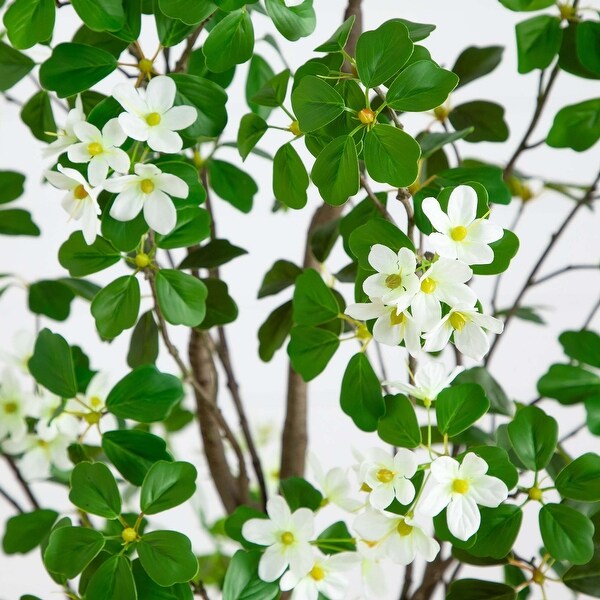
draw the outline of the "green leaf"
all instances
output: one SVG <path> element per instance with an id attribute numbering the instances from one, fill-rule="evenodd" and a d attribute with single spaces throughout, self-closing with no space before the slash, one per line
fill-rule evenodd
<path id="1" fill-rule="evenodd" d="M 356 18 L 356 15 L 351 15 L 339 26 L 327 41 L 315 48 L 314 52 L 323 52 L 327 53 L 338 52 L 344 49 L 346 45 Z"/>
<path id="2" fill-rule="evenodd" d="M 562 108 L 555 117 L 546 141 L 549 146 L 556 148 L 570 148 L 576 151 L 581 152 L 590 148 L 600 139 L 600 97 Z"/>
<path id="3" fill-rule="evenodd" d="M 36 314 L 40 314 L 59 321 L 63 321 L 69 316 L 71 303 L 75 296 L 69 287 L 63 283 L 59 281 L 46 280 L 33 283 L 29 286 L 29 293 L 28 304 L 31 311 Z"/>
<path id="4" fill-rule="evenodd" d="M 117 59 L 109 53 L 103 50 L 82 44 L 62 43 L 54 47 L 52 54 L 40 67 L 40 82 L 45 89 L 55 91 L 60 98 L 71 96 L 86 90 L 105 78 L 117 68 Z"/>
<path id="5" fill-rule="evenodd" d="M 132 371 L 117 383 L 109 393 L 106 402 L 107 409 L 116 416 L 125 419 L 131 419 L 144 423 L 150 423 L 160 421 L 166 418 L 172 409 L 183 397 L 183 389 L 180 380 L 172 375 L 162 373 L 152 365 L 144 365 Z"/>
<path id="6" fill-rule="evenodd" d="M 379 217 L 376 217 L 357 228 L 351 233 L 349 241 L 350 249 L 362 268 L 371 272 L 375 271 L 368 261 L 368 257 L 372 246 L 377 243 L 382 244 L 397 252 L 403 247 L 414 250 L 413 244 L 405 234 L 393 224 L 386 220 Z"/>
<path id="7" fill-rule="evenodd" d="M 33 60 L 10 46 L 0 41 L 0 91 L 7 91 L 29 73 L 36 64 Z"/>
<path id="8" fill-rule="evenodd" d="M 172 19 L 166 16 L 156 5 L 156 0 L 154 0 L 154 11 L 157 31 L 160 43 L 167 48 L 177 45 L 193 33 L 195 27 L 187 24 L 178 19 Z"/>
<path id="9" fill-rule="evenodd" d="M 13 47 L 19 49 L 27 49 L 38 43 L 46 42 L 51 39 L 55 21 L 55 0 L 15 0 L 4 14 L 3 21 L 7 31 L 8 37 Z"/>
<path id="10" fill-rule="evenodd" d="M 133 563 L 133 573 L 138 596 L 138 600 L 194 600 L 194 597 L 191 586 L 187 583 L 180 583 L 166 587 L 160 586 L 153 581 L 144 570 L 138 558 Z M 205 583 L 210 583 L 210 581 L 205 581 Z M 203 561 L 205 565 L 207 561 Z"/>
<path id="11" fill-rule="evenodd" d="M 287 6 L 285 0 L 266 0 L 265 4 L 267 12 L 279 32 L 287 39 L 291 41 L 296 41 L 302 37 L 306 37 L 314 31 L 316 24 L 316 15 L 313 6 L 313 0 L 304 0 L 300 3 L 292 6 Z"/>
<path id="12" fill-rule="evenodd" d="M 464 579 L 452 582 L 449 588 L 448 594 L 446 596 L 446 600 L 516 600 L 517 594 L 513 587 L 500 583 L 486 581 L 474 579 Z"/>
<path id="13" fill-rule="evenodd" d="M 516 29 L 518 64 L 519 73 L 524 74 L 536 69 L 545 69 L 550 65 L 560 49 L 562 36 L 559 17 L 550 15 L 540 15 L 517 24 Z"/>
<path id="14" fill-rule="evenodd" d="M 478 384 L 483 390 L 490 403 L 490 407 L 489 412 L 511 416 L 514 412 L 514 405 L 500 386 L 485 367 L 474 367 L 461 372 L 454 380 L 452 384 L 465 384 L 469 383 Z"/>
<path id="15" fill-rule="evenodd" d="M 294 209 L 301 209 L 307 204 L 307 191 L 309 184 L 309 177 L 303 162 L 291 143 L 287 143 L 280 147 L 274 157 L 273 170 L 273 192 L 276 199 L 284 205 Z"/>
<path id="16" fill-rule="evenodd" d="M 102 449 L 111 462 L 126 480 L 137 486 L 141 486 L 144 479 L 150 467 L 158 461 L 171 461 L 172 459 L 166 448 L 166 442 L 161 438 L 145 431 L 134 429 L 130 430 L 118 430 L 105 432 L 102 437 Z"/>
<path id="17" fill-rule="evenodd" d="M 258 295 L 258 299 L 271 295 L 276 294 L 281 291 L 294 284 L 296 278 L 304 271 L 299 267 L 289 261 L 280 259 L 276 261 L 268 272 L 264 276 Z"/>
<path id="18" fill-rule="evenodd" d="M 343 113 L 344 109 L 344 99 L 331 85 L 324 80 L 312 75 L 307 75 L 301 79 L 299 83 L 292 93 L 291 99 L 294 112 L 298 120 L 300 130 L 304 133 L 308 133 L 323 127 Z"/>
<path id="19" fill-rule="evenodd" d="M 270 314 L 258 330 L 259 348 L 259 355 L 262 361 L 268 362 L 272 359 L 275 353 L 283 344 L 287 338 L 293 325 L 293 316 L 292 302 L 289 301 L 277 308 Z"/>
<path id="20" fill-rule="evenodd" d="M 398 447 L 411 448 L 415 448 L 419 446 L 421 442 L 421 434 L 414 407 L 407 397 L 401 394 L 394 395 L 386 395 L 384 399 L 385 405 L 385 412 L 379 419 L 377 427 L 377 432 L 380 438 L 385 442 Z"/>
<path id="21" fill-rule="evenodd" d="M 596 551 L 594 556 L 590 562 L 584 565 L 572 565 L 562 576 L 562 581 L 567 587 L 575 591 L 595 597 L 599 597 L 600 591 L 600 557 Z"/>
<path id="22" fill-rule="evenodd" d="M 121 497 L 114 477 L 106 465 L 99 463 L 81 462 L 76 465 L 71 474 L 69 500 L 76 506 L 86 512 L 112 520 L 118 518 L 121 513 Z"/>
<path id="23" fill-rule="evenodd" d="M 507 270 L 512 259 L 517 254 L 519 247 L 519 238 L 511 231 L 504 229 L 503 237 L 496 241 L 489 244 L 494 253 L 494 258 L 492 262 L 488 264 L 471 266 L 475 275 L 493 275 L 501 273 Z"/>
<path id="24" fill-rule="evenodd" d="M 210 216 L 207 210 L 194 206 L 186 206 L 177 210 L 177 222 L 175 227 L 169 234 L 165 235 L 156 234 L 155 238 L 158 247 L 166 249 L 180 248 L 184 248 L 195 245 L 210 236 Z"/>
<path id="25" fill-rule="evenodd" d="M 275 89 L 280 87 L 274 84 L 275 73 L 267 61 L 261 56 L 255 53 L 251 59 L 246 80 L 245 93 L 246 102 L 251 111 L 262 118 L 267 119 L 271 112 L 273 106 L 278 106 L 279 102 L 275 98 L 282 92 Z M 281 103 L 285 98 L 285 94 L 289 77 L 289 70 L 287 70 L 281 75 L 284 75 L 285 87 L 283 87 L 283 97 Z M 254 97 L 260 92 L 265 94 L 265 102 L 260 101 Z"/>
<path id="26" fill-rule="evenodd" d="M 497 446 L 485 445 L 487 446 L 477 446 L 469 448 L 469 450 L 460 454 L 457 458 L 461 461 L 468 452 L 472 452 L 484 460 L 488 465 L 488 469 L 487 474 L 501 479 L 507 486 L 509 490 L 514 488 L 517 484 L 519 480 L 519 474 L 516 468 L 509 459 L 508 453 L 504 449 Z"/>
<path id="27" fill-rule="evenodd" d="M 175 325 L 183 325 L 194 327 L 202 323 L 206 313 L 206 304 L 207 290 L 205 285 L 195 277 L 172 269 L 162 269 L 156 273 L 156 293 L 159 306 L 166 320 Z"/>
<path id="28" fill-rule="evenodd" d="M 483 389 L 477 384 L 461 384 L 444 389 L 438 396 L 435 405 L 438 430 L 443 434 L 453 437 L 466 430 L 481 418 L 488 410 L 490 406 L 489 400 L 485 396 Z"/>
<path id="29" fill-rule="evenodd" d="M 380 417 L 385 413 L 386 407 L 383 401 L 380 382 L 371 365 L 365 353 L 359 352 L 350 359 L 342 379 L 340 399 L 341 408 L 347 415 L 351 417 L 357 427 L 363 431 L 373 431 L 377 430 Z"/>
<path id="30" fill-rule="evenodd" d="M 291 331 L 291 337 L 287 349 L 293 369 L 306 381 L 312 380 L 323 371 L 339 346 L 340 342 L 338 335 L 324 329 L 301 326 L 294 326 Z"/>
<path id="31" fill-rule="evenodd" d="M 115 280 L 100 291 L 93 300 L 91 306 L 91 312 L 95 319 L 97 328 L 102 337 L 109 339 L 115 338 L 125 330 L 134 326 L 137 320 L 140 304 L 140 292 L 139 283 L 136 277 L 132 275 L 126 275 Z"/>
<path id="32" fill-rule="evenodd" d="M 33 135 L 38 139 L 47 143 L 52 142 L 56 137 L 48 134 L 56 131 L 56 126 L 49 96 L 46 92 L 42 90 L 33 95 L 22 108 L 21 113 L 21 119 L 30 129 Z"/>
<path id="33" fill-rule="evenodd" d="M 600 79 L 600 75 L 589 69 L 583 64 L 578 47 L 577 40 L 581 22 L 568 22 L 566 27 L 562 31 L 562 42 L 559 54 L 558 64 L 562 70 L 582 78 L 591 79 Z M 587 47 L 588 51 L 594 52 L 593 48 Z"/>
<path id="34" fill-rule="evenodd" d="M 72 0 L 73 7 L 84 23 L 93 31 L 108 31 L 115 32 L 121 30 L 125 25 L 126 19 L 122 0 Z"/>
<path id="35" fill-rule="evenodd" d="M 242 534 L 243 525 L 249 520 L 255 518 L 266 519 L 267 515 L 263 512 L 246 505 L 240 505 L 225 519 L 224 528 L 226 534 L 232 539 L 240 543 L 245 548 L 259 548 L 263 549 L 262 547 L 246 540 Z"/>
<path id="36" fill-rule="evenodd" d="M 563 347 L 563 351 L 571 358 L 575 360 L 600 369 L 600 335 L 593 331 L 589 330 L 582 330 L 580 331 L 567 331 L 562 333 L 559 337 L 559 341 Z"/>
<path id="37" fill-rule="evenodd" d="M 339 311 L 339 307 L 335 297 L 332 291 L 326 284 L 320 275 L 313 269 L 307 269 L 296 279 L 293 300 L 293 316 L 295 324 L 307 326 L 320 325 L 338 317 Z"/>
<path id="38" fill-rule="evenodd" d="M 224 325 L 235 321 L 238 315 L 238 306 L 229 294 L 227 284 L 222 280 L 215 278 L 206 278 L 202 280 L 207 289 L 206 310 L 206 315 L 201 324 L 201 328 L 207 330 L 212 327 Z"/>
<path id="39" fill-rule="evenodd" d="M 441 186 L 462 184 L 463 183 L 471 185 L 474 182 L 481 184 L 486 190 L 488 194 L 490 203 L 503 204 L 509 204 L 512 199 L 511 193 L 503 178 L 503 172 L 501 168 L 489 165 L 478 163 L 472 165 L 444 170 L 437 173 L 437 180 Z M 462 164 L 467 164 L 470 162 L 466 160 Z"/>
<path id="40" fill-rule="evenodd" d="M 311 177 L 325 202 L 334 206 L 339 206 L 343 204 L 352 196 L 358 192 L 360 184 L 360 175 L 356 144 L 351 136 L 340 136 L 331 141 L 318 156 L 313 166 Z"/>
<path id="41" fill-rule="evenodd" d="M 182 262 L 179 267 L 180 269 L 193 268 L 200 268 L 213 269 L 227 263 L 235 258 L 247 254 L 246 250 L 232 244 L 227 240 L 223 239 L 214 239 L 205 245 L 192 251 L 188 255 Z"/>
<path id="42" fill-rule="evenodd" d="M 451 70 L 459 77 L 458 87 L 465 85 L 492 72 L 498 66 L 501 61 L 504 48 L 500 46 L 491 46 L 487 47 L 469 47 L 460 54 Z"/>
<path id="43" fill-rule="evenodd" d="M 289 68 L 280 73 L 271 77 L 264 82 L 265 83 L 252 93 L 247 89 L 247 93 L 250 97 L 249 106 L 254 109 L 253 104 L 257 109 L 260 108 L 259 114 L 267 109 L 269 115 L 272 108 L 282 106 L 286 98 L 290 75 Z"/>
<path id="44" fill-rule="evenodd" d="M 72 579 L 81 573 L 85 568 L 100 552 L 105 544 L 105 540 L 101 532 L 90 528 L 63 526 L 55 529 L 50 535 L 48 545 L 44 552 L 44 564 L 49 571 L 63 575 L 68 579 Z"/>
<path id="45" fill-rule="evenodd" d="M 373 88 L 386 82 L 396 74 L 409 59 L 413 51 L 413 45 L 407 27 L 399 21 L 388 21 L 376 29 L 362 33 L 358 40 L 356 48 L 356 61 L 358 74 L 363 84 L 368 88 Z"/>
<path id="46" fill-rule="evenodd" d="M 312 511 L 316 511 L 321 506 L 323 499 L 323 495 L 307 481 L 301 477 L 291 477 L 280 481 L 281 492 L 285 499 L 291 511 L 293 512 L 300 508 L 307 508 Z"/>
<path id="47" fill-rule="evenodd" d="M 140 506 L 143 513 L 148 514 L 157 514 L 179 505 L 186 501 L 195 493 L 197 472 L 194 466 L 186 462 L 158 461 L 151 466 L 142 484 Z"/>
<path id="48" fill-rule="evenodd" d="M 29 211 L 18 209 L 12 209 L 10 210 L 4 210 L 0 211 L 0 234 L 16 236 L 24 235 L 31 236 L 40 236 L 40 231 L 36 224 L 32 221 Z"/>
<path id="49" fill-rule="evenodd" d="M 547 373 L 543 375 L 537 384 L 537 389 L 541 396 L 556 399 L 562 404 L 569 405 L 581 402 L 600 393 L 600 377 L 594 373 L 580 367 L 569 365 L 555 364 L 550 367 Z"/>
<path id="50" fill-rule="evenodd" d="M 153 316 L 152 311 L 147 311 L 141 315 L 133 331 L 127 357 L 127 363 L 132 369 L 145 364 L 154 364 L 158 356 L 159 350 L 159 345 L 158 338 L 159 332 Z"/>
<path id="51" fill-rule="evenodd" d="M 549 416 L 536 406 L 527 406 L 518 411 L 513 421 L 508 424 L 508 435 L 513 448 L 521 462 L 530 470 L 538 471 L 546 467 L 555 451 L 558 438 L 558 425 L 555 419 Z"/>
<path id="52" fill-rule="evenodd" d="M 577 24 L 576 37 L 576 45 L 577 55 L 584 68 L 588 69 L 600 77 L 600 23 L 597 21 L 584 21 Z"/>
<path id="53" fill-rule="evenodd" d="M 413 183 L 418 175 L 418 163 L 420 156 L 420 148 L 417 142 L 407 133 L 390 125 L 378 124 L 366 135 L 364 146 L 364 159 L 368 173 L 376 182 L 387 183 L 395 187 L 406 187 Z"/>
<path id="54" fill-rule="evenodd" d="M 96 571 L 92 576 L 86 588 L 86 600 L 110 600 L 118 598 L 137 600 L 137 594 L 135 584 L 133 577 L 129 558 L 122 555 L 115 555 L 106 560 Z"/>
<path id="55" fill-rule="evenodd" d="M 562 497 L 585 502 L 593 502 L 600 501 L 600 456 L 594 453 L 585 453 L 574 460 L 561 470 L 555 481 L 556 488 Z"/>
<path id="56" fill-rule="evenodd" d="M 52 332 L 48 329 L 43 329 L 39 334 L 36 341 L 33 354 L 28 363 L 28 369 L 36 381 L 51 392 L 63 398 L 72 398 L 76 396 L 78 391 L 71 348 L 63 337 Z"/>
<path id="57" fill-rule="evenodd" d="M 504 108 L 498 104 L 491 102 L 478 100 L 465 103 L 455 107 L 449 114 L 449 119 L 453 127 L 457 130 L 472 127 L 475 130 L 464 139 L 472 143 L 484 141 L 497 142 L 502 142 L 508 139 L 509 132 L 508 127 L 504 119 Z"/>
<path id="58" fill-rule="evenodd" d="M 226 574 L 223 586 L 223 600 L 271 600 L 277 598 L 280 593 L 279 587 L 277 582 L 265 582 L 260 579 L 258 575 L 258 564 L 262 554 L 260 551 L 249 551 L 239 550 L 234 554 Z"/>
<path id="59" fill-rule="evenodd" d="M 170 18 L 180 20 L 189 25 L 194 25 L 203 21 L 213 14 L 217 8 L 212 0 L 195 0 L 191 3 L 187 0 L 159 0 L 159 5 L 160 11 Z"/>
<path id="60" fill-rule="evenodd" d="M 0 204 L 8 203 L 20 197 L 24 192 L 25 175 L 12 171 L 0 171 Z"/>
<path id="61" fill-rule="evenodd" d="M 58 255 L 61 266 L 68 270 L 70 275 L 74 277 L 82 277 L 102 270 L 118 262 L 121 257 L 119 251 L 114 248 L 111 243 L 98 235 L 92 245 L 87 245 L 80 230 L 72 233 L 68 240 L 61 245 Z"/>
<path id="62" fill-rule="evenodd" d="M 232 164 L 227 162 L 213 159 L 209 162 L 208 167 L 209 178 L 214 191 L 219 197 L 233 205 L 237 209 L 247 214 L 252 208 L 254 196 L 258 192 L 258 188 L 253 178 L 249 175 Z"/>
<path id="63" fill-rule="evenodd" d="M 417 42 L 427 38 L 436 28 L 436 26 L 432 24 L 427 24 L 412 22 L 405 19 L 397 18 L 393 21 L 399 22 L 403 24 L 407 27 L 409 34 L 410 39 L 414 42 Z M 413 57 L 411 55 L 411 60 Z"/>
<path id="64" fill-rule="evenodd" d="M 323 553 L 329 555 L 347 551 L 351 552 L 356 551 L 356 543 L 353 541 L 339 541 L 342 540 L 352 540 L 352 535 L 344 522 L 338 521 L 329 526 L 318 536 L 317 540 L 323 543 L 321 550 Z"/>
<path id="65" fill-rule="evenodd" d="M 136 547 L 141 564 L 151 579 L 161 586 L 165 587 L 190 581 L 196 574 L 198 570 L 198 562 L 192 550 L 190 541 L 185 535 L 174 531 L 155 531 L 143 535 Z"/>
<path id="66" fill-rule="evenodd" d="M 248 61 L 252 56 L 254 45 L 254 32 L 251 19 L 246 10 L 237 10 L 226 15 L 210 32 L 203 46 L 203 51 L 206 58 L 206 65 L 210 70 L 218 73 L 226 71 L 235 65 Z"/>
<path id="67" fill-rule="evenodd" d="M 241 118 L 237 139 L 237 145 L 241 156 L 244 161 L 263 136 L 268 129 L 266 121 L 260 115 L 253 113 L 248 113 Z"/>
<path id="68" fill-rule="evenodd" d="M 542 538 L 546 551 L 554 558 L 559 561 L 565 560 L 575 564 L 586 564 L 592 559 L 594 548 L 593 538 L 594 526 L 590 519 L 574 508 L 561 504 L 545 504 L 539 512 L 539 521 Z"/>
<path id="69" fill-rule="evenodd" d="M 458 77 L 453 73 L 441 68 L 432 61 L 422 60 L 414 63 L 403 69 L 390 86 L 386 96 L 387 102 L 390 107 L 399 111 L 416 112 L 430 110 L 444 103 L 450 93 L 458 84 Z"/>
<path id="70" fill-rule="evenodd" d="M 475 544 L 469 548 L 469 553 L 479 557 L 489 557 L 499 559 L 503 558 L 511 552 L 520 529 L 523 513 L 520 507 L 511 504 L 507 504 L 494 508 L 481 507 L 481 524 L 478 530 Z"/>
<path id="71" fill-rule="evenodd" d="M 9 518 L 6 522 L 5 531 L 2 542 L 2 548 L 5 554 L 9 555 L 16 554 L 26 554 L 41 544 L 47 537 L 59 514 L 53 510 L 43 509 L 39 509 L 32 512 L 19 514 Z"/>
<path id="72" fill-rule="evenodd" d="M 552 0 L 500 0 L 501 3 L 507 8 L 514 11 L 533 11 L 542 9 L 547 8 L 556 3 Z"/>

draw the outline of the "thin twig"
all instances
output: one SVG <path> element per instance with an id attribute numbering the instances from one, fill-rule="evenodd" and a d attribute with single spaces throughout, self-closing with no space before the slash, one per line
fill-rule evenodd
<path id="1" fill-rule="evenodd" d="M 599 298 L 586 319 L 583 325 L 582 324 L 582 329 L 587 329 L 591 323 L 596 313 L 600 308 L 600 298 Z"/>
<path id="2" fill-rule="evenodd" d="M 9 494 L 2 488 L 0 486 L 0 496 L 4 497 L 5 500 L 15 508 L 18 512 L 22 514 L 25 512 L 24 510 L 18 502 Z"/>
<path id="3" fill-rule="evenodd" d="M 407 235 L 412 242 L 414 242 L 414 232 L 415 226 L 414 215 L 414 211 L 413 207 L 411 203 L 411 195 L 407 190 L 403 188 L 399 188 L 397 194 L 396 199 L 401 202 L 406 212 L 407 218 Z"/>
<path id="4" fill-rule="evenodd" d="M 194 48 L 194 46 L 205 26 L 212 17 L 212 14 L 198 25 L 196 29 L 187 39 L 185 48 L 177 62 L 173 71 L 175 73 L 184 71 L 187 67 L 188 60 Z"/>
<path id="5" fill-rule="evenodd" d="M 559 439 L 558 444 L 563 444 L 563 443 L 576 435 L 587 427 L 587 423 L 583 423 L 561 438 Z"/>
<path id="6" fill-rule="evenodd" d="M 576 270 L 596 270 L 600 269 L 600 264 L 577 264 L 573 265 L 569 265 L 556 270 L 533 281 L 530 286 L 531 287 L 545 282 L 564 273 Z"/>
<path id="7" fill-rule="evenodd" d="M 35 509 L 39 509 L 40 505 L 29 485 L 22 475 L 20 471 L 13 458 L 7 454 L 3 454 L 4 457 L 10 469 L 19 483 L 23 491 L 29 500 L 32 505 Z"/>
<path id="8" fill-rule="evenodd" d="M 375 207 L 380 213 L 383 217 L 393 223 L 394 221 L 391 215 L 388 211 L 386 207 L 381 202 L 371 188 L 365 176 L 362 173 L 360 176 L 360 184 L 366 193 L 369 198 L 373 203 Z"/>

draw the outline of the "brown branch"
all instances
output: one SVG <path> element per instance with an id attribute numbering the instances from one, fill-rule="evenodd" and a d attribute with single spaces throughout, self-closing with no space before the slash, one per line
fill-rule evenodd
<path id="1" fill-rule="evenodd" d="M 0 496 L 1 496 L 10 504 L 21 514 L 25 512 L 24 510 L 16 500 L 2 488 L 0 486 Z"/>
<path id="2" fill-rule="evenodd" d="M 583 325 L 582 324 L 582 329 L 587 329 L 588 327 L 591 323 L 596 313 L 600 308 L 600 297 L 598 300 L 587 317 Z"/>
<path id="3" fill-rule="evenodd" d="M 414 231 L 415 227 L 414 214 L 414 210 L 410 200 L 411 196 L 409 192 L 403 188 L 399 188 L 397 194 L 396 199 L 401 202 L 406 212 L 407 218 L 407 235 L 410 240 L 414 242 Z"/>
<path id="4" fill-rule="evenodd" d="M 441 558 L 440 553 L 433 562 L 428 563 L 423 574 L 421 584 L 410 598 L 410 600 L 430 600 L 438 585 L 442 582 L 446 571 L 454 561 L 454 557 Z"/>
<path id="5" fill-rule="evenodd" d="M 194 46 L 205 26 L 212 17 L 212 14 L 200 23 L 192 34 L 187 38 L 185 47 L 173 70 L 175 73 L 184 71 L 187 67 L 188 60 L 194 48 Z"/>
<path id="6" fill-rule="evenodd" d="M 600 264 L 577 264 L 573 265 L 569 265 L 565 266 L 537 279 L 532 282 L 530 287 L 543 283 L 551 279 L 560 275 L 571 271 L 580 270 L 597 270 L 600 268 Z"/>
<path id="7" fill-rule="evenodd" d="M 38 501 L 30 487 L 28 483 L 24 478 L 21 473 L 13 458 L 7 454 L 3 454 L 4 457 L 10 469 L 17 480 L 20 486 L 32 505 L 36 509 L 40 509 L 41 507 Z"/>
<path id="8" fill-rule="evenodd" d="M 391 215 L 388 211 L 386 207 L 382 204 L 373 191 L 370 186 L 365 176 L 362 173 L 360 176 L 360 184 L 375 207 L 383 217 L 393 223 L 394 221 Z"/>

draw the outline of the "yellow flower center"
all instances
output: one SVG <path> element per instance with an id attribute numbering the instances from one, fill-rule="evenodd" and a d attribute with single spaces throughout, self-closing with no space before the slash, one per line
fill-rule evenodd
<path id="1" fill-rule="evenodd" d="M 400 313 L 398 314 L 395 309 L 390 312 L 390 321 L 391 325 L 395 326 L 396 325 L 400 325 L 404 323 L 405 319 L 404 313 Z"/>
<path id="2" fill-rule="evenodd" d="M 455 312 L 450 315 L 449 320 L 452 327 L 456 330 L 461 331 L 465 324 L 466 324 L 467 320 L 466 316 L 459 312 Z"/>
<path id="3" fill-rule="evenodd" d="M 377 479 L 382 483 L 390 483 L 394 478 L 394 474 L 391 470 L 387 469 L 383 468 L 385 469 L 379 469 L 376 475 Z"/>
<path id="4" fill-rule="evenodd" d="M 98 408 L 102 406 L 104 404 L 103 403 L 102 399 L 97 396 L 92 396 L 89 400 L 90 405 L 94 408 Z"/>
<path id="5" fill-rule="evenodd" d="M 294 541 L 295 540 L 294 536 L 292 532 L 287 531 L 283 533 L 282 533 L 280 538 L 282 543 L 285 545 L 291 545 Z"/>
<path id="6" fill-rule="evenodd" d="M 148 267 L 151 261 L 149 256 L 144 253 L 140 253 L 135 256 L 135 263 L 137 267 L 141 269 L 144 268 Z"/>
<path id="7" fill-rule="evenodd" d="M 48 447 L 48 442 L 44 440 L 40 439 L 37 440 L 37 445 L 42 448 L 44 448 L 44 449 Z"/>
<path id="8" fill-rule="evenodd" d="M 92 412 L 90 413 L 86 413 L 83 418 L 90 425 L 95 425 L 99 422 L 101 418 L 101 414 L 98 412 Z"/>
<path id="9" fill-rule="evenodd" d="M 13 414 L 18 411 L 18 406 L 16 402 L 11 402 L 4 403 L 4 412 L 7 414 Z"/>
<path id="10" fill-rule="evenodd" d="M 137 540 L 138 536 L 137 532 L 133 529 L 133 528 L 130 527 L 126 528 L 122 531 L 121 536 L 124 542 L 129 543 L 133 542 Z"/>
<path id="11" fill-rule="evenodd" d="M 542 490 L 537 487 L 533 487 L 528 490 L 528 495 L 529 499 L 537 501 L 540 501 L 542 498 Z"/>
<path id="12" fill-rule="evenodd" d="M 394 289 L 398 288 L 401 284 L 402 282 L 402 278 L 400 274 L 391 274 L 386 277 L 385 281 L 385 285 L 390 289 Z"/>
<path id="13" fill-rule="evenodd" d="M 399 535 L 404 537 L 410 535 L 413 529 L 413 527 L 409 525 L 403 520 L 398 523 L 397 528 Z"/>
<path id="14" fill-rule="evenodd" d="M 452 484 L 452 488 L 453 492 L 460 494 L 466 494 L 469 489 L 469 484 L 467 480 L 461 479 L 455 479 Z"/>
<path id="15" fill-rule="evenodd" d="M 360 491 L 364 492 L 369 493 L 373 490 L 372 489 L 368 484 L 364 483 L 363 482 L 360 488 Z"/>
<path id="16" fill-rule="evenodd" d="M 534 197 L 534 195 L 530 187 L 524 184 L 520 186 L 519 194 L 522 201 L 525 202 L 532 200 Z"/>
<path id="17" fill-rule="evenodd" d="M 436 282 L 432 279 L 428 277 L 421 282 L 421 284 L 420 288 L 423 293 L 430 294 L 434 292 L 437 286 Z"/>
<path id="18" fill-rule="evenodd" d="M 540 570 L 536 568 L 533 572 L 532 577 L 532 579 L 536 584 L 541 585 L 544 583 L 545 579 L 544 573 Z"/>
<path id="19" fill-rule="evenodd" d="M 93 143 L 88 144 L 87 149 L 90 155 L 92 156 L 96 156 L 102 154 L 104 150 L 102 145 L 100 143 L 96 142 L 91 142 Z"/>
<path id="20" fill-rule="evenodd" d="M 434 115 L 438 121 L 442 122 L 446 120 L 449 114 L 449 113 L 448 109 L 444 106 L 443 105 L 435 108 L 433 112 L 434 112 Z"/>
<path id="21" fill-rule="evenodd" d="M 462 226 L 458 226 L 451 229 L 450 234 L 451 238 L 455 241 L 461 241 L 465 239 L 467 235 L 468 232 L 466 227 Z"/>
<path id="22" fill-rule="evenodd" d="M 316 581 L 320 581 L 324 579 L 325 577 L 325 572 L 323 568 L 318 565 L 314 565 L 310 572 L 310 576 Z"/>
<path id="23" fill-rule="evenodd" d="M 152 61 L 146 58 L 143 58 L 143 59 L 139 61 L 138 67 L 141 72 L 145 74 L 151 73 L 153 69 L 153 65 Z"/>
<path id="24" fill-rule="evenodd" d="M 356 337 L 360 340 L 364 341 L 368 340 L 372 337 L 366 325 L 362 324 L 357 327 L 356 332 Z"/>
<path id="25" fill-rule="evenodd" d="M 290 132 L 294 134 L 296 136 L 300 136 L 302 133 L 300 129 L 299 124 L 297 120 L 294 120 L 289 126 L 288 128 Z"/>
<path id="26" fill-rule="evenodd" d="M 145 179 L 141 181 L 140 186 L 141 189 L 144 194 L 149 194 L 153 192 L 155 188 L 155 186 L 152 180 L 148 179 Z"/>
<path id="27" fill-rule="evenodd" d="M 88 195 L 88 194 L 83 185 L 81 184 L 76 187 L 75 187 L 73 191 L 73 195 L 75 199 L 81 200 L 85 199 Z"/>
<path id="28" fill-rule="evenodd" d="M 361 123 L 365 125 L 369 125 L 375 122 L 375 114 L 370 108 L 366 108 L 366 107 L 358 112 L 358 117 Z"/>
<path id="29" fill-rule="evenodd" d="M 161 117 L 159 113 L 155 112 L 151 113 L 146 116 L 146 121 L 148 125 L 152 127 L 155 126 L 159 125 L 161 121 Z"/>

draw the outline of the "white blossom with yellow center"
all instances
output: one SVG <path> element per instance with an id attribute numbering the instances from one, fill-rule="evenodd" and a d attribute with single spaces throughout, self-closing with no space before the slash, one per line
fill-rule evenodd
<path id="1" fill-rule="evenodd" d="M 0 444 L 8 437 L 17 438 L 23 437 L 27 431 L 27 427 L 25 417 L 28 416 L 28 399 L 23 391 L 19 381 L 14 373 L 10 369 L 5 368 L 2 373 L 0 383 Z"/>
<path id="2" fill-rule="evenodd" d="M 75 102 L 75 107 L 69 110 L 66 120 L 64 128 L 57 130 L 57 138 L 45 148 L 42 153 L 45 158 L 58 156 L 68 149 L 71 145 L 77 143 L 78 139 L 74 131 L 74 127 L 79 123 L 85 121 L 85 116 L 81 96 L 77 95 Z"/>

